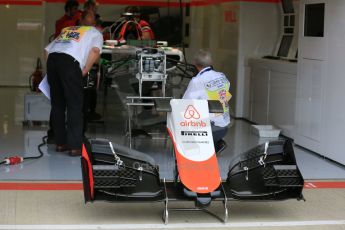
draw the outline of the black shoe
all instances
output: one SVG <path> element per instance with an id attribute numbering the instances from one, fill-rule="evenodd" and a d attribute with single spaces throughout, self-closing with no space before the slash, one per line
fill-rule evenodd
<path id="1" fill-rule="evenodd" d="M 77 156 L 81 156 L 82 154 L 82 153 L 81 149 L 73 149 L 69 151 L 69 155 L 73 157 Z"/>
<path id="2" fill-rule="evenodd" d="M 70 149 L 68 147 L 67 145 L 57 145 L 56 148 L 56 152 L 64 152 Z"/>

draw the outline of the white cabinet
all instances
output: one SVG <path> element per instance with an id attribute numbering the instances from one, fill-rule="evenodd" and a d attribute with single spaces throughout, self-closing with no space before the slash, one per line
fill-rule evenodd
<path id="1" fill-rule="evenodd" d="M 284 135 L 291 137 L 294 135 L 295 121 L 296 95 L 296 80 L 297 76 L 295 74 L 271 71 L 270 76 L 270 82 L 268 116 L 268 123 L 273 124 L 281 129 L 282 129 Z"/>
<path id="2" fill-rule="evenodd" d="M 252 69 L 251 80 L 251 120 L 256 123 L 259 124 L 267 124 L 268 114 L 268 110 L 269 78 L 269 70 L 264 68 L 257 67 L 253 67 Z"/>
<path id="3" fill-rule="evenodd" d="M 300 61 L 297 85 L 297 96 L 296 107 L 297 111 L 296 118 L 296 134 L 295 143 L 301 145 L 314 151 L 321 152 L 321 147 L 322 133 L 324 120 L 322 115 L 323 97 L 323 79 L 325 75 L 324 61 L 320 60 L 313 60 L 301 58 Z"/>
<path id="4" fill-rule="evenodd" d="M 297 64 L 286 61 L 255 58 L 248 59 L 251 70 L 250 84 L 251 84 L 250 90 L 251 98 L 250 104 L 251 112 L 250 120 L 258 124 L 271 124 L 281 129 L 283 134 L 292 138 L 294 137 L 295 120 L 296 96 Z"/>
<path id="5" fill-rule="evenodd" d="M 300 0 L 300 10 L 301 14 L 300 19 L 299 53 L 297 91 L 296 120 L 296 132 L 295 143 L 312 150 L 322 155 L 340 163 L 345 165 L 345 153 L 344 148 L 345 138 L 344 134 L 345 126 L 345 108 L 344 104 L 345 96 L 345 58 L 344 60 L 345 47 L 344 43 L 345 37 L 345 0 Z M 324 35 L 320 37 L 312 36 L 308 37 L 304 36 L 305 7 L 309 4 L 320 4 L 324 3 Z"/>
<path id="6" fill-rule="evenodd" d="M 51 105 L 49 100 L 41 93 L 29 93 L 25 95 L 24 100 L 24 121 L 49 121 Z"/>

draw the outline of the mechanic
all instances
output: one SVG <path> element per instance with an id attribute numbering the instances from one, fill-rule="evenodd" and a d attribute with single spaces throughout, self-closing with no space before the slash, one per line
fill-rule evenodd
<path id="1" fill-rule="evenodd" d="M 95 83 L 94 87 L 85 88 L 84 93 L 85 97 L 84 98 L 85 103 L 84 104 L 84 133 L 87 129 L 87 122 L 95 121 L 100 120 L 102 116 L 96 112 L 97 100 L 97 86 Z M 99 4 L 93 0 L 87 0 L 84 4 L 83 9 L 84 9 L 81 21 L 80 20 L 80 25 L 89 26 L 94 26 L 98 31 L 102 32 L 103 29 L 101 25 L 102 21 L 101 22 L 100 16 L 97 12 Z M 96 80 L 99 69 L 98 62 L 94 64 L 94 65 L 89 73 L 89 77 Z M 104 34 L 103 38 L 104 40 Z"/>
<path id="2" fill-rule="evenodd" d="M 117 34 L 116 39 L 120 41 L 123 40 L 155 40 L 155 35 L 148 22 L 144 20 L 140 17 L 140 13 L 138 7 L 134 6 L 127 6 L 124 10 L 124 17 L 126 22 L 122 21 L 123 24 L 118 35 Z M 152 87 L 155 82 L 151 81 L 145 81 L 142 85 L 142 96 L 151 96 L 152 91 Z M 139 83 L 137 88 L 136 86 L 135 89 L 139 94 Z M 146 109 L 152 109 L 152 107 L 143 107 Z M 147 102 L 149 100 L 143 100 L 143 102 Z"/>
<path id="3" fill-rule="evenodd" d="M 213 139 L 215 144 L 224 138 L 227 132 L 230 121 L 229 105 L 228 103 L 231 98 L 231 95 L 229 91 L 230 87 L 230 83 L 227 78 L 223 73 L 214 71 L 212 67 L 212 58 L 210 52 L 199 50 L 194 57 L 194 64 L 198 71 L 198 74 L 192 78 L 184 94 L 183 99 L 193 99 L 214 100 L 218 100 L 222 103 L 224 111 L 223 113 L 216 114 L 210 113 L 211 129 L 212 127 Z"/>
<path id="4" fill-rule="evenodd" d="M 47 59 L 47 68 L 48 82 L 50 86 L 51 100 L 51 117 L 57 153 L 69 150 L 70 156 L 77 156 L 81 155 L 81 151 L 83 134 L 83 115 L 82 111 L 83 105 L 83 76 L 86 76 L 100 55 L 103 43 L 103 38 L 100 32 L 92 26 L 77 26 L 64 28 L 59 36 L 45 48 L 45 52 Z M 65 117 L 67 109 L 67 125 Z"/>
<path id="5" fill-rule="evenodd" d="M 55 28 L 54 39 L 58 37 L 60 34 L 62 29 L 66 27 L 74 26 L 78 26 L 79 20 L 81 16 L 81 12 L 82 11 L 78 10 L 79 4 L 77 0 L 67 0 L 64 7 L 65 13 L 61 18 L 57 20 L 55 24 Z M 51 115 L 50 113 L 49 124 L 49 129 L 47 133 L 48 138 L 47 141 L 48 144 L 54 144 L 55 142 L 54 132 L 52 126 Z M 49 42 L 51 41 L 50 39 Z"/>
<path id="6" fill-rule="evenodd" d="M 123 39 L 127 40 L 128 39 L 149 40 L 155 40 L 155 35 L 149 23 L 140 17 L 140 13 L 138 7 L 134 6 L 127 6 L 124 11 L 125 13 L 129 13 L 133 14 L 133 18 L 136 23 L 137 23 L 137 27 L 135 27 L 131 24 L 124 24 L 121 29 L 120 31 L 119 40 Z M 138 31 L 140 33 L 137 35 Z"/>
<path id="7" fill-rule="evenodd" d="M 101 31 L 103 30 L 102 25 L 101 27 L 102 22 L 101 17 L 97 12 L 99 4 L 99 3 L 93 0 L 86 0 L 83 7 L 84 11 L 92 11 L 94 13 L 95 17 L 95 27 Z"/>
<path id="8" fill-rule="evenodd" d="M 89 72 L 87 78 L 84 78 L 84 102 L 83 111 L 84 119 L 83 128 L 83 132 L 84 134 L 87 130 L 88 122 L 89 122 L 101 119 L 101 115 L 96 112 L 97 100 L 97 75 L 99 68 L 98 62 L 99 61 L 95 62 L 93 66 Z M 88 10 L 84 10 L 82 14 L 82 15 L 80 23 L 81 26 L 95 26 L 96 24 L 96 18 L 94 12 L 95 11 Z M 89 82 L 93 82 L 92 86 L 89 86 Z"/>
<path id="9" fill-rule="evenodd" d="M 65 13 L 60 19 L 56 21 L 55 28 L 55 33 L 54 38 L 58 37 L 60 34 L 63 28 L 77 25 L 80 19 L 81 15 L 81 11 L 78 10 L 79 4 L 77 0 L 67 0 L 64 7 Z"/>

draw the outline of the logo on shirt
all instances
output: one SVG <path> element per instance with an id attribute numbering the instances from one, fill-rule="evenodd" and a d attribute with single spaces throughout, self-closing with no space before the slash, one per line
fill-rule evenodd
<path id="1" fill-rule="evenodd" d="M 63 29 L 61 33 L 57 39 L 57 41 L 62 42 L 68 42 L 72 41 L 79 42 L 87 31 L 91 29 L 91 27 L 85 26 L 78 27 L 78 26 L 76 27 L 68 27 Z"/>
<path id="2" fill-rule="evenodd" d="M 206 89 L 206 90 L 211 91 L 217 91 L 222 88 L 228 83 L 228 81 L 225 76 L 221 75 L 222 76 L 218 78 L 210 81 L 204 84 L 204 85 Z"/>
<path id="3" fill-rule="evenodd" d="M 221 89 L 221 91 L 220 89 L 218 93 L 219 95 L 219 100 L 221 101 L 225 101 L 226 99 L 226 90 L 225 89 Z"/>
<path id="4" fill-rule="evenodd" d="M 187 119 L 192 119 L 192 118 L 196 119 L 200 119 L 200 114 L 195 108 L 193 105 L 189 105 L 186 110 L 184 114 L 184 118 Z"/>

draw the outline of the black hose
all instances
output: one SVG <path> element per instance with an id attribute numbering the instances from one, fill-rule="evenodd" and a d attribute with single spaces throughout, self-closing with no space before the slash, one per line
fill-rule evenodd
<path id="1" fill-rule="evenodd" d="M 182 73 L 183 75 L 184 73 L 183 78 L 193 78 L 193 76 L 191 74 L 187 73 L 187 70 L 183 70 L 183 69 L 177 66 L 176 68 L 180 70 Z"/>
<path id="2" fill-rule="evenodd" d="M 39 155 L 30 157 L 23 157 L 23 160 L 27 160 L 38 159 L 42 157 L 43 157 L 44 154 L 42 150 L 41 151 L 41 147 L 47 144 L 46 140 L 48 137 L 49 136 L 44 136 L 42 139 L 42 143 L 37 146 L 39 153 Z M 0 165 L 6 164 L 6 161 L 4 160 L 0 162 Z"/>
<path id="3" fill-rule="evenodd" d="M 42 143 L 37 146 L 39 153 L 39 155 L 38 156 L 26 157 L 22 158 L 25 160 L 35 159 L 39 159 L 39 158 L 43 157 L 44 154 L 42 150 L 41 151 L 41 147 L 47 144 L 46 139 L 47 141 L 48 136 L 44 136 L 42 139 Z"/>
<path id="4" fill-rule="evenodd" d="M 196 74 L 195 67 L 195 66 L 189 63 L 185 62 L 178 61 L 172 58 L 166 57 L 166 59 L 170 61 L 175 64 L 176 64 L 176 68 L 180 70 L 182 73 L 188 75 L 189 78 L 191 78 L 194 76 L 189 74 L 186 72 L 189 71 L 193 73 L 191 74 Z M 178 66 L 179 64 L 184 66 L 185 67 L 184 71 L 181 67 Z"/>
<path id="5" fill-rule="evenodd" d="M 132 58 L 128 58 L 130 59 L 121 60 L 121 61 L 112 62 L 112 64 L 114 64 L 118 62 L 119 63 L 118 65 L 113 68 L 115 69 L 113 69 L 109 72 L 106 74 L 114 74 L 117 69 L 121 67 L 127 63 L 132 60 L 136 60 Z"/>

